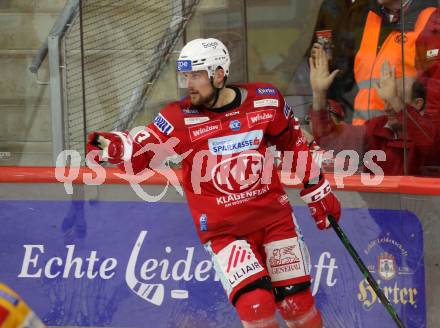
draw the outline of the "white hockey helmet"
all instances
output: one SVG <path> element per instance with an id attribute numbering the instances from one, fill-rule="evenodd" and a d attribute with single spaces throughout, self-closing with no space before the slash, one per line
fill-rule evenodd
<path id="1" fill-rule="evenodd" d="M 204 39 L 200 38 L 199 39 L 195 39 L 187 43 L 182 49 L 177 61 L 177 72 L 180 73 L 205 70 L 208 74 L 209 79 L 213 76 L 217 68 L 220 67 L 224 70 L 226 78 L 229 74 L 230 58 L 229 53 L 225 45 L 220 40 L 213 38 Z"/>

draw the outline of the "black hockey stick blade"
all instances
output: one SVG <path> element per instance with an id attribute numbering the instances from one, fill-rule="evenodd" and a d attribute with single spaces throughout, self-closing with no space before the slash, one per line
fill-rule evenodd
<path id="1" fill-rule="evenodd" d="M 393 307 L 372 275 L 367 268 L 354 248 L 346 235 L 342 229 L 332 216 L 328 216 L 329 221 L 331 225 L 345 247 L 348 251 L 362 273 L 365 278 L 368 282 L 388 312 L 399 328 L 406 328 Z"/>

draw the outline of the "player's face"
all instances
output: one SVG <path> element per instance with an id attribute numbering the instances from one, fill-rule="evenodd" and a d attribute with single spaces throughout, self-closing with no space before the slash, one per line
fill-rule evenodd
<path id="1" fill-rule="evenodd" d="M 214 96 L 214 90 L 211 84 L 211 82 L 206 71 L 195 71 L 193 72 L 188 72 L 182 73 L 184 82 L 186 87 L 188 91 L 189 96 L 193 105 L 208 105 L 213 100 Z"/>

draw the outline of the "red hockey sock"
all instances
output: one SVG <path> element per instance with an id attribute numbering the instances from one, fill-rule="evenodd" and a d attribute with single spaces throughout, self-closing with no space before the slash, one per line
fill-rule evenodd
<path id="1" fill-rule="evenodd" d="M 250 328 L 254 327 L 263 328 L 275 328 L 279 327 L 275 316 L 276 306 L 272 292 L 264 289 L 256 289 L 242 294 L 238 299 L 235 306 L 239 316 L 245 328 Z"/>
<path id="2" fill-rule="evenodd" d="M 309 288 L 307 290 L 288 296 L 282 301 L 277 303 L 277 306 L 284 320 L 289 328 L 321 328 L 323 325 L 320 313 L 315 306 L 313 297 Z"/>

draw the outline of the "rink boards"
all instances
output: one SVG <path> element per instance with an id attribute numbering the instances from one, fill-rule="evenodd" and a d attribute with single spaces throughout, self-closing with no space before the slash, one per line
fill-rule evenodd
<path id="1" fill-rule="evenodd" d="M 239 320 L 229 304 L 207 254 L 199 243 L 187 206 L 181 197 L 171 190 L 162 201 L 152 203 L 142 202 L 127 185 L 105 185 L 100 187 L 74 186 L 74 195 L 68 195 L 56 184 L 25 184 L 3 183 L 1 192 L 0 213 L 0 280 L 17 290 L 42 319 L 50 326 L 111 327 L 240 327 Z M 425 274 L 429 282 L 432 257 L 425 249 L 426 217 L 430 219 L 423 204 L 431 204 L 431 196 L 388 194 L 362 192 L 345 191 L 337 193 L 344 204 L 341 225 L 369 269 L 380 285 L 407 327 L 426 327 L 429 315 L 433 300 L 439 297 L 435 288 L 426 290 Z M 328 327 L 393 327 L 392 320 L 333 231 L 318 231 L 306 208 L 297 198 L 298 189 L 289 189 L 288 194 L 312 256 L 312 290 Z M 144 186 L 145 190 L 157 193 L 161 186 Z M 428 247 L 439 241 L 430 240 Z M 435 228 L 429 220 L 429 229 Z"/>

